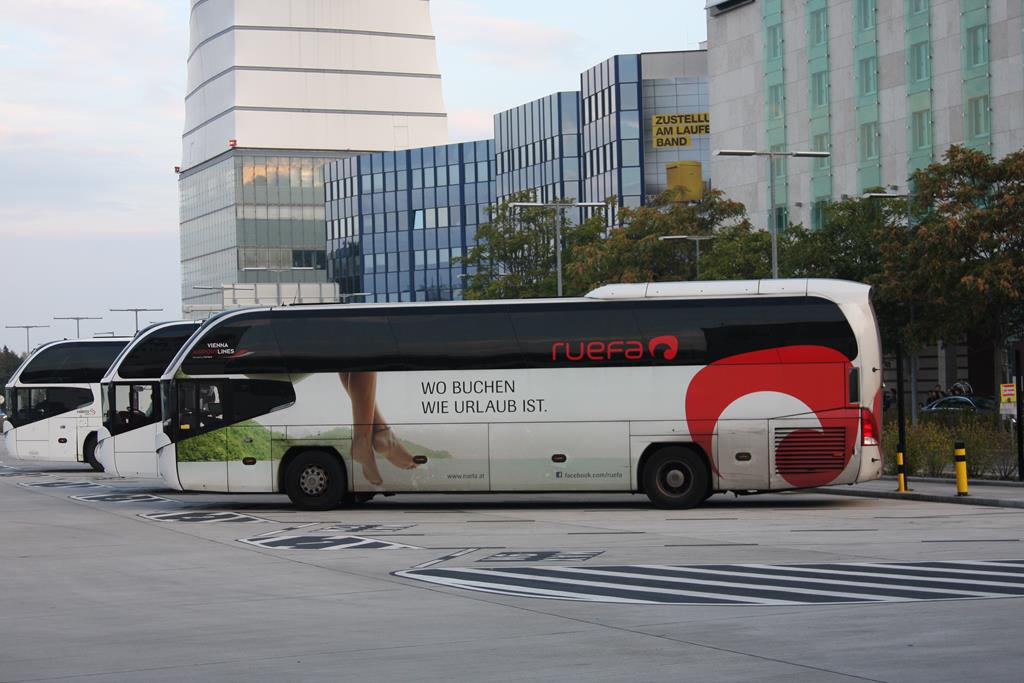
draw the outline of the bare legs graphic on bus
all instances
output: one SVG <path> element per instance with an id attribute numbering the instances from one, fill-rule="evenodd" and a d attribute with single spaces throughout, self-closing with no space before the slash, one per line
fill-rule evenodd
<path id="1" fill-rule="evenodd" d="M 385 457 L 391 464 L 400 469 L 411 469 L 416 467 L 412 455 L 395 436 L 376 404 L 376 372 L 339 373 L 341 383 L 349 395 L 352 406 L 353 430 L 351 453 L 353 461 L 358 462 L 367 481 L 374 485 L 382 484 L 383 480 L 376 463 L 375 451 Z"/>

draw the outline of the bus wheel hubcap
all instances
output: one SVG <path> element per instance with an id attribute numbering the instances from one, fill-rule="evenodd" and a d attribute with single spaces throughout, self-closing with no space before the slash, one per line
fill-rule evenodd
<path id="1" fill-rule="evenodd" d="M 299 479 L 299 484 L 300 488 L 304 494 L 312 496 L 320 495 L 326 490 L 328 477 L 324 469 L 318 466 L 310 466 L 304 469 Z"/>
<path id="2" fill-rule="evenodd" d="M 678 489 L 683 486 L 686 480 L 685 474 L 679 469 L 673 468 L 668 471 L 665 476 L 665 481 L 668 485 L 670 487 L 674 489 Z"/>

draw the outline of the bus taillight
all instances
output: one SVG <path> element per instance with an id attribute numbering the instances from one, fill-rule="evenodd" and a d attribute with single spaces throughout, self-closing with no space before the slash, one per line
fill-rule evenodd
<path id="1" fill-rule="evenodd" d="M 878 426 L 874 416 L 870 410 L 866 408 L 862 408 L 861 412 L 862 422 L 862 446 L 879 446 L 879 439 Z"/>

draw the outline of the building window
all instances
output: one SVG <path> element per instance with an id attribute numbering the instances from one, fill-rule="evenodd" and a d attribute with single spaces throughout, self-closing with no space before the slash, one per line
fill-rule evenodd
<path id="1" fill-rule="evenodd" d="M 911 81 L 918 82 L 926 80 L 930 77 L 930 45 L 926 40 L 912 45 L 910 49 L 909 62 L 910 60 Z"/>
<path id="2" fill-rule="evenodd" d="M 858 25 L 861 30 L 867 30 L 875 27 L 875 20 L 876 0 L 857 0 L 858 20 Z"/>
<path id="3" fill-rule="evenodd" d="M 814 135 L 812 143 L 814 151 L 829 151 L 829 135 L 826 133 Z M 825 170 L 829 168 L 830 164 L 830 157 L 815 157 L 813 164 L 814 170 Z"/>
<path id="4" fill-rule="evenodd" d="M 810 44 L 813 46 L 823 45 L 827 43 L 828 37 L 827 8 L 821 8 L 813 11 L 810 15 Z"/>
<path id="5" fill-rule="evenodd" d="M 879 145 L 878 134 L 879 128 L 877 122 L 868 122 L 860 125 L 859 130 L 861 161 L 865 161 L 877 159 L 879 155 Z"/>
<path id="6" fill-rule="evenodd" d="M 858 65 L 859 83 L 859 92 L 862 96 L 877 93 L 877 59 L 874 55 L 860 60 Z"/>
<path id="7" fill-rule="evenodd" d="M 931 111 L 928 109 L 914 112 L 911 118 L 911 139 L 913 150 L 918 151 L 930 148 L 932 144 L 931 123 Z"/>
<path id="8" fill-rule="evenodd" d="M 777 84 L 769 87 L 768 94 L 768 116 L 772 119 L 777 119 L 782 117 L 784 113 L 784 88 L 782 84 Z"/>
<path id="9" fill-rule="evenodd" d="M 828 71 L 821 71 L 812 74 L 811 79 L 811 101 L 812 107 L 822 107 L 828 104 Z"/>
<path id="10" fill-rule="evenodd" d="M 917 14 L 925 12 L 929 9 L 929 4 L 928 0 L 911 0 L 910 5 L 912 14 Z"/>
<path id="11" fill-rule="evenodd" d="M 812 229 L 819 229 L 824 227 L 826 214 L 825 210 L 829 200 L 817 200 L 812 203 L 811 218 L 811 225 Z"/>
<path id="12" fill-rule="evenodd" d="M 772 156 L 772 165 L 773 173 L 776 178 L 785 178 L 787 173 L 786 168 L 786 163 L 787 157 L 784 155 L 785 149 L 784 145 L 773 145 L 771 148 L 771 152 L 778 154 L 780 156 Z"/>
<path id="13" fill-rule="evenodd" d="M 767 42 L 767 59 L 776 59 L 782 57 L 782 47 L 783 41 L 782 28 L 782 24 L 775 24 L 767 27 L 766 44 Z"/>
<path id="14" fill-rule="evenodd" d="M 990 133 L 989 120 L 989 98 L 987 95 L 969 99 L 967 105 L 968 133 L 968 137 L 974 138 L 986 136 Z"/>
<path id="15" fill-rule="evenodd" d="M 986 23 L 968 28 L 966 35 L 966 47 L 969 65 L 973 67 L 984 66 L 989 62 L 988 35 L 988 27 Z"/>

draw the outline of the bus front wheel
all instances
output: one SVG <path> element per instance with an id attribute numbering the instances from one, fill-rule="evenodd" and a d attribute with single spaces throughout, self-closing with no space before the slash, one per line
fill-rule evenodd
<path id="1" fill-rule="evenodd" d="M 97 437 L 93 434 L 89 434 L 86 439 L 83 445 L 83 458 L 86 463 L 90 465 L 93 470 L 99 472 L 103 472 L 105 467 L 95 458 L 95 451 L 97 443 Z"/>
<path id="2" fill-rule="evenodd" d="M 680 447 L 668 447 L 660 450 L 651 456 L 645 465 L 643 472 L 644 491 L 656 507 L 666 509 L 681 509 L 694 507 L 703 502 L 710 486 L 710 474 L 706 463 L 700 456 L 691 450 Z"/>
<path id="3" fill-rule="evenodd" d="M 290 499 L 297 507 L 308 510 L 327 510 L 338 506 L 345 496 L 347 487 L 344 467 L 336 456 L 323 451 L 306 451 L 298 455 L 289 463 L 285 472 L 285 491 Z"/>

